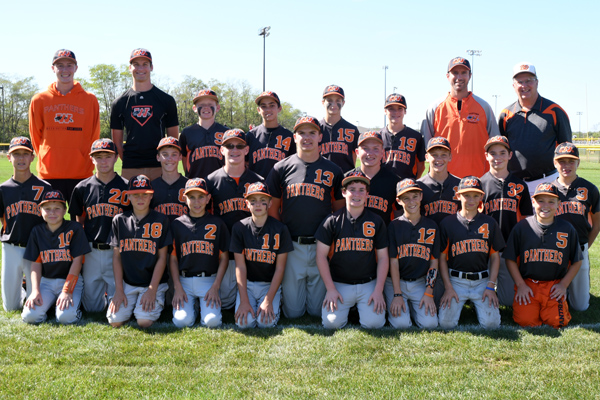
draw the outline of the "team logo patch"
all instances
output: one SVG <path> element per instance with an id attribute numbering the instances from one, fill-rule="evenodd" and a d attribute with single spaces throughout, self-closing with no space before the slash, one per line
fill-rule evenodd
<path id="1" fill-rule="evenodd" d="M 75 58 L 71 51 L 67 50 L 62 50 L 58 52 L 57 53 L 57 58 Z"/>
<path id="2" fill-rule="evenodd" d="M 138 57 L 150 57 L 150 53 L 146 50 L 142 49 L 137 49 L 133 51 L 131 55 L 131 58 Z"/>
<path id="3" fill-rule="evenodd" d="M 56 113 L 54 119 L 54 121 L 60 124 L 69 124 L 74 122 L 73 119 L 73 114 L 69 113 Z"/>
<path id="4" fill-rule="evenodd" d="M 521 65 L 520 65 L 519 69 L 522 71 L 528 71 L 529 69 L 529 65 L 525 64 Z"/>
<path id="5" fill-rule="evenodd" d="M 479 116 L 479 114 L 475 113 L 470 113 L 466 118 L 468 123 L 477 123 L 480 121 Z"/>
<path id="6" fill-rule="evenodd" d="M 133 119 L 141 125 L 139 126 L 144 126 L 152 116 L 153 115 L 152 110 L 152 106 L 134 106 L 133 105 L 131 114 Z"/>

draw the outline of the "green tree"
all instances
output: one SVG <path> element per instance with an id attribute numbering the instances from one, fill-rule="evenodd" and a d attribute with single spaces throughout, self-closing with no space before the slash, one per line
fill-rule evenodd
<path id="1" fill-rule="evenodd" d="M 4 143 L 9 142 L 12 137 L 19 136 L 25 136 L 29 137 L 28 116 L 28 112 L 31 99 L 40 89 L 33 81 L 33 77 L 29 77 L 21 79 L 0 74 L 0 85 L 3 89 L 4 94 L 1 105 L 0 116 L 2 120 L 0 136 L 0 141 Z"/>
<path id="2" fill-rule="evenodd" d="M 193 104 L 192 101 L 196 94 L 201 90 L 205 88 L 204 82 L 200 79 L 188 75 L 184 77 L 184 80 L 173 88 L 170 93 L 174 98 L 177 104 L 180 131 L 184 128 L 193 124 L 198 121 L 198 117 L 192 108 Z"/>

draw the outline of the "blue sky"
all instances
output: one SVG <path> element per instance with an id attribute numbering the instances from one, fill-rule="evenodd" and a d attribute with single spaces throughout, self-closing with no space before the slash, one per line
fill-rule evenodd
<path id="1" fill-rule="evenodd" d="M 517 62 L 528 61 L 537 67 L 540 94 L 560 104 L 569 114 L 574 132 L 578 131 L 581 111 L 581 131 L 600 130 L 600 87 L 597 19 L 600 9 L 598 1 L 536 1 L 521 2 L 461 1 L 328 1 L 184 1 L 180 0 L 131 2 L 115 1 L 92 2 L 67 0 L 52 2 L 34 0 L 27 2 L 10 2 L 2 6 L 0 73 L 20 77 L 33 76 L 40 87 L 46 87 L 54 78 L 50 68 L 52 55 L 58 48 L 68 48 L 76 53 L 79 65 L 78 76 L 86 77 L 90 66 L 101 63 L 125 64 L 132 49 L 143 46 L 152 52 L 154 60 L 154 80 L 159 87 L 177 84 L 186 75 L 222 81 L 246 80 L 257 89 L 262 89 L 263 42 L 257 31 L 264 26 L 272 26 L 266 44 L 266 86 L 279 94 L 281 99 L 318 118 L 322 117 L 321 92 L 326 85 L 336 84 L 345 88 L 347 101 L 342 114 L 349 121 L 368 127 L 383 126 L 384 77 L 383 65 L 387 65 L 387 94 L 395 90 L 405 95 L 408 103 L 405 124 L 418 129 L 428 105 L 448 92 L 449 86 L 445 76 L 448 61 L 455 56 L 467 56 L 466 49 L 482 50 L 482 56 L 475 58 L 473 69 L 474 92 L 499 111 L 517 99 L 511 84 L 511 69 Z"/>

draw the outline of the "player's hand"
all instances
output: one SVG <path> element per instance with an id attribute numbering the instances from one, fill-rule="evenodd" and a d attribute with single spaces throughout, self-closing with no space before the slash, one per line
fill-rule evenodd
<path id="1" fill-rule="evenodd" d="M 128 304 L 127 298 L 122 290 L 120 291 L 116 291 L 109 305 L 109 311 L 112 315 L 118 312 L 121 304 L 123 304 L 126 308 Z"/>
<path id="2" fill-rule="evenodd" d="M 140 301 L 140 305 L 142 306 L 142 310 L 146 312 L 148 312 L 154 310 L 156 301 L 156 291 L 151 289 L 149 289 L 141 296 Z"/>
<path id="3" fill-rule="evenodd" d="M 68 309 L 70 305 L 74 305 L 73 304 L 72 294 L 61 292 L 56 302 L 56 305 L 60 311 L 62 311 Z"/>
<path id="4" fill-rule="evenodd" d="M 499 307 L 499 303 L 497 295 L 495 291 L 487 289 L 485 289 L 481 300 L 485 302 L 486 298 L 488 299 L 488 306 L 489 306 L 493 305 L 495 309 Z"/>
<path id="5" fill-rule="evenodd" d="M 434 316 L 437 312 L 434 300 L 433 298 L 425 295 L 424 294 L 422 298 L 420 301 L 419 305 L 419 309 L 423 308 L 424 305 L 425 307 L 425 311 L 426 315 Z"/>
<path id="6" fill-rule="evenodd" d="M 183 304 L 188 302 L 188 298 L 186 293 L 185 292 L 182 288 L 175 288 L 172 303 L 172 305 L 175 310 L 180 310 L 185 305 Z"/>
<path id="7" fill-rule="evenodd" d="M 219 288 L 214 285 L 212 285 L 210 289 L 205 293 L 204 299 L 205 303 L 211 308 L 219 308 L 221 305 L 221 300 L 219 294 Z"/>
<path id="8" fill-rule="evenodd" d="M 452 286 L 449 288 L 445 288 L 445 291 L 441 299 L 440 303 L 440 307 L 443 308 L 450 308 L 452 299 L 455 299 L 457 303 L 459 302 L 459 298 Z"/>
<path id="9" fill-rule="evenodd" d="M 383 293 L 378 291 L 374 291 L 370 296 L 368 300 L 367 305 L 369 305 L 373 302 L 374 303 L 373 308 L 373 309 L 376 314 L 380 314 L 385 312 L 386 308 L 386 306 L 384 298 Z"/>
<path id="10" fill-rule="evenodd" d="M 550 293 L 550 297 L 558 301 L 565 300 L 566 300 L 567 296 L 567 288 L 561 283 L 559 282 L 552 286 Z"/>
<path id="11" fill-rule="evenodd" d="M 32 290 L 32 292 L 25 302 L 25 307 L 26 307 L 32 310 L 35 309 L 35 306 L 39 306 L 43 305 L 43 299 L 40 292 L 33 292 Z"/>
<path id="12" fill-rule="evenodd" d="M 323 302 L 323 308 L 324 308 L 328 309 L 331 313 L 337 310 L 337 302 L 338 298 L 339 300 L 343 305 L 343 299 L 340 293 L 335 289 L 331 290 L 327 290 L 325 298 Z"/>
<path id="13" fill-rule="evenodd" d="M 275 315 L 272 303 L 265 297 L 259 308 L 257 312 L 257 321 L 260 317 L 260 321 L 265 324 L 269 324 L 275 320 Z"/>
<path id="14" fill-rule="evenodd" d="M 517 290 L 515 294 L 515 299 L 519 305 L 526 305 L 530 303 L 531 303 L 531 297 L 533 297 L 533 292 L 531 288 L 525 283 L 520 284 L 522 285 L 517 286 Z"/>
<path id="15" fill-rule="evenodd" d="M 397 317 L 401 315 L 402 312 L 406 312 L 407 311 L 406 304 L 403 297 L 399 296 L 400 297 L 394 297 L 390 305 L 390 312 L 393 317 Z"/>
<path id="16" fill-rule="evenodd" d="M 248 322 L 247 323 L 248 318 L 248 314 L 252 315 L 252 317 L 256 319 L 254 311 L 250 304 L 247 302 L 244 303 L 240 302 L 240 304 L 238 308 L 235 313 L 234 318 L 235 320 L 239 325 L 246 326 Z"/>

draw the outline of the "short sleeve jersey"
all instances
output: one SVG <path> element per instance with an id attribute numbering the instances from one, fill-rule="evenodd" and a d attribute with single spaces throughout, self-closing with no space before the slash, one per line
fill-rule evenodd
<path id="1" fill-rule="evenodd" d="M 72 215 L 80 216 L 84 216 L 84 231 L 89 242 L 103 243 L 107 244 L 112 228 L 112 220 L 114 216 L 123 212 L 131 209 L 130 203 L 125 193 L 128 188 L 128 184 L 127 180 L 118 175 L 106 184 L 94 175 L 78 183 L 74 189 L 69 206 L 69 210 Z"/>
<path id="2" fill-rule="evenodd" d="M 338 122 L 333 125 L 327 124 L 324 119 L 320 121 L 322 136 L 322 140 L 320 144 L 322 156 L 327 159 L 333 162 L 341 168 L 344 173 L 356 167 L 353 158 L 357 145 L 360 132 L 356 126 L 341 118 Z"/>
<path id="3" fill-rule="evenodd" d="M 139 92 L 129 89 L 112 103 L 111 110 L 110 125 L 111 129 L 124 130 L 126 137 L 126 142 L 123 147 L 123 168 L 149 168 L 160 167 L 160 163 L 156 159 L 156 149 L 160 141 L 166 134 L 166 128 L 178 126 L 177 106 L 173 97 L 154 86 L 149 91 Z"/>
<path id="4" fill-rule="evenodd" d="M 439 226 L 443 219 L 450 215 L 456 214 L 460 207 L 460 202 L 455 193 L 458 189 L 460 179 L 450 173 L 445 181 L 441 184 L 436 181 L 427 173 L 417 181 L 423 192 L 423 198 L 421 204 L 421 214 L 431 219 Z"/>
<path id="5" fill-rule="evenodd" d="M 204 273 L 210 276 L 217 273 L 219 265 L 219 258 L 222 253 L 228 251 L 230 236 L 226 225 L 219 217 L 206 213 L 204 216 L 195 218 L 188 215 L 182 216 L 173 221 L 171 227 L 173 239 L 173 252 L 177 258 L 180 272 L 184 271 L 188 274 L 193 275 Z"/>
<path id="6" fill-rule="evenodd" d="M 369 192 L 366 203 L 366 208 L 369 209 L 377 214 L 385 221 L 386 225 L 390 223 L 393 218 L 392 214 L 396 203 L 396 186 L 400 179 L 400 178 L 386 167 L 382 166 L 379 171 L 370 181 L 370 185 Z M 360 167 L 346 173 L 346 176 L 354 171 L 360 171 Z"/>
<path id="7" fill-rule="evenodd" d="M 1 242 L 24 246 L 27 244 L 32 228 L 37 225 L 44 222 L 38 205 L 42 195 L 45 191 L 51 189 L 50 184 L 38 178 L 33 174 L 31 177 L 22 183 L 15 180 L 12 177 L 0 185 L 0 216 L 2 220 Z"/>
<path id="8" fill-rule="evenodd" d="M 201 178 L 205 179 L 208 175 L 222 167 L 224 163 L 223 157 L 220 151 L 222 136 L 229 128 L 216 122 L 207 129 L 204 128 L 197 123 L 183 129 L 179 137 L 179 141 L 183 158 L 183 164 L 186 177 L 191 178 Z"/>
<path id="9" fill-rule="evenodd" d="M 400 279 L 407 280 L 412 280 L 424 277 L 429 269 L 431 259 L 439 259 L 440 249 L 440 244 L 439 229 L 436 223 L 430 219 L 423 216 L 415 226 L 404 215 L 392 221 L 388 227 L 389 243 L 389 258 L 398 258 L 399 264 Z"/>
<path id="10" fill-rule="evenodd" d="M 277 256 L 283 254 L 293 251 L 293 246 L 290 234 L 287 228 L 284 224 L 270 216 L 262 227 L 257 227 L 251 217 L 246 218 L 238 222 L 234 225 L 232 230 L 230 251 L 234 253 L 242 254 L 245 261 L 247 273 L 247 280 L 254 282 L 271 282 L 275 273 Z"/>
<path id="11" fill-rule="evenodd" d="M 333 201 L 343 199 L 341 192 L 342 170 L 334 163 L 322 157 L 311 163 L 303 161 L 299 156 L 295 154 L 275 164 L 267 179 L 267 185 L 272 196 L 281 199 L 282 206 L 281 217 L 282 222 L 287 226 L 293 239 L 299 236 L 313 236 L 323 220 L 332 212 Z"/>
<path id="12" fill-rule="evenodd" d="M 346 208 L 342 208 L 326 218 L 315 234 L 315 238 L 322 243 L 331 247 L 331 256 L 329 262 L 332 280 L 340 283 L 353 284 L 366 283 L 376 278 L 377 272 L 377 263 L 376 250 L 388 248 L 388 236 L 386 226 L 381 217 L 367 209 L 356 219 L 352 218 Z"/>
<path id="13" fill-rule="evenodd" d="M 123 271 L 123 278 L 126 283 L 133 286 L 146 287 L 150 284 L 154 270 L 159 257 L 159 250 L 172 243 L 168 217 L 151 209 L 145 217 L 139 220 L 132 211 L 127 211 L 114 217 L 112 227 L 112 232 L 110 240 L 110 245 L 119 249 Z M 167 282 L 166 268 L 160 282 L 163 283 Z"/>
<path id="14" fill-rule="evenodd" d="M 425 146 L 423 136 L 418 132 L 406 126 L 403 130 L 394 134 L 386 126 L 380 131 L 383 140 L 384 152 L 383 163 L 402 179 L 407 178 L 412 178 L 417 179 L 417 171 L 418 163 L 425 161 Z"/>
<path id="15" fill-rule="evenodd" d="M 496 221 L 491 217 L 482 213 L 478 213 L 472 221 L 467 221 L 460 213 L 444 218 L 440 225 L 440 250 L 447 255 L 448 268 L 464 272 L 480 272 L 488 269 L 489 256 L 494 253 L 503 251 L 505 243 L 500 230 Z"/>
<path id="16" fill-rule="evenodd" d="M 248 168 L 261 176 L 266 177 L 276 162 L 280 161 L 292 154 L 296 154 L 296 146 L 294 141 L 292 132 L 280 125 L 276 128 L 267 128 L 262 124 L 247 133 L 246 140 L 249 147 L 248 162 Z"/>
<path id="17" fill-rule="evenodd" d="M 533 215 L 531 199 L 528 187 L 521 179 L 510 173 L 506 179 L 499 179 L 495 177 L 488 171 L 481 179 L 482 187 L 485 193 L 484 200 L 484 213 L 493 217 L 498 223 L 504 238 L 506 241 L 512 229 L 523 217 Z"/>
<path id="18" fill-rule="evenodd" d="M 503 258 L 514 261 L 518 264 L 521 275 L 524 279 L 530 279 L 542 281 L 550 281 L 562 279 L 566 274 L 570 265 L 583 259 L 582 254 L 578 241 L 577 233 L 574 227 L 566 221 L 555 218 L 554 223 L 548 226 L 544 226 L 538 222 L 535 216 L 530 216 L 516 225 L 508 239 L 506 248 L 503 254 Z"/>
<path id="19" fill-rule="evenodd" d="M 169 217 L 170 222 L 183 215 L 188 213 L 189 211 L 184 197 L 185 185 L 188 179 L 184 176 L 180 176 L 179 179 L 172 184 L 169 184 L 160 177 L 152 181 L 152 185 L 154 192 L 151 204 L 151 208 Z"/>
<path id="20" fill-rule="evenodd" d="M 66 279 L 74 259 L 79 256 L 89 253 L 91 250 L 82 226 L 78 222 L 64 220 L 62 224 L 56 231 L 52 232 L 49 230 L 46 223 L 39 224 L 31 230 L 31 235 L 25 250 L 24 259 L 27 260 L 40 263 L 42 267 L 42 276 L 51 279 Z"/>
<path id="21" fill-rule="evenodd" d="M 590 182 L 578 176 L 568 187 L 563 186 L 557 179 L 553 183 L 558 189 L 560 203 L 556 215 L 559 219 L 563 219 L 571 223 L 578 233 L 579 241 L 581 245 L 588 243 L 589 239 L 589 235 L 592 229 L 591 223 L 591 213 L 595 214 L 600 211 L 600 196 L 598 188 Z"/>

